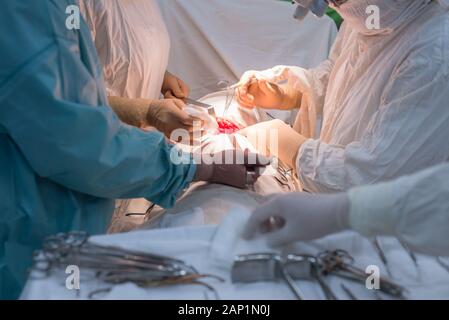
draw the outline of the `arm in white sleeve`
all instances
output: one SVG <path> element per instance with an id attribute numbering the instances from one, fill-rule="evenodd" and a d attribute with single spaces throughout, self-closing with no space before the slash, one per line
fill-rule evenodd
<path id="1" fill-rule="evenodd" d="M 447 106 L 449 99 L 449 76 L 447 59 L 435 53 L 435 57 L 423 56 L 423 52 L 403 62 L 385 88 L 378 111 L 373 115 L 360 140 L 344 145 L 327 144 L 317 139 L 310 139 L 301 146 L 297 159 L 297 173 L 305 189 L 312 192 L 333 192 L 347 190 L 354 186 L 370 184 L 396 178 L 402 175 L 411 173 L 447 160 L 449 155 L 449 110 Z"/>
<path id="2" fill-rule="evenodd" d="M 19 68 L 0 88 L 0 123 L 18 146 L 34 171 L 40 176 L 51 180 L 72 190 L 102 198 L 131 198 L 144 197 L 164 207 L 173 205 L 177 196 L 193 178 L 196 166 L 190 160 L 185 164 L 175 165 L 171 160 L 172 147 L 166 141 L 162 134 L 154 132 L 147 133 L 122 123 L 107 105 L 98 106 L 99 98 L 103 96 L 106 102 L 101 79 L 93 78 L 91 72 L 76 52 L 78 44 L 66 39 L 58 39 L 51 43 Z"/>
<path id="3" fill-rule="evenodd" d="M 349 192 L 350 204 L 349 224 L 352 228 L 365 236 L 372 237 L 378 235 L 384 235 L 395 236 L 416 251 L 434 255 L 449 255 L 449 168 L 449 164 L 444 164 L 426 170 L 413 175 L 404 177 L 394 181 L 371 186 L 356 188 Z"/>

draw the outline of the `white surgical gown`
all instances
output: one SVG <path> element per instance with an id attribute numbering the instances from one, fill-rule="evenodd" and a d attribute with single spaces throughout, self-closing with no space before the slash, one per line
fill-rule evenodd
<path id="1" fill-rule="evenodd" d="M 348 189 L 352 187 L 392 179 L 443 162 L 449 158 L 449 13 L 436 3 L 432 2 L 407 12 L 400 24 L 392 33 L 370 36 L 358 33 L 348 22 L 344 23 L 329 58 L 315 69 L 307 70 L 298 67 L 280 66 L 262 72 L 266 77 L 279 81 L 285 79 L 293 86 L 304 93 L 301 108 L 294 128 L 309 139 L 300 148 L 297 160 L 297 173 L 305 190 L 313 192 L 333 192 Z"/>
<path id="2" fill-rule="evenodd" d="M 0 34 L 0 285 L 0 298 L 16 298 L 26 278 L 26 270 L 30 265 L 33 251 L 41 246 L 43 238 L 51 234 L 73 230 L 84 230 L 92 234 L 104 233 L 114 208 L 114 198 L 144 197 L 162 206 L 168 207 L 174 204 L 176 197 L 191 181 L 195 172 L 195 164 L 175 165 L 170 161 L 171 146 L 167 145 L 164 136 L 156 132 L 147 133 L 122 123 L 107 105 L 107 99 L 101 70 L 88 28 L 82 20 L 80 30 L 67 30 L 66 25 L 66 7 L 75 2 L 67 0 L 41 1 L 3 0 L 0 12 L 0 30 L 11 30 Z"/>
<path id="3" fill-rule="evenodd" d="M 156 0 L 80 0 L 81 11 L 91 31 L 98 54 L 103 66 L 107 92 L 109 96 L 119 96 L 129 98 L 159 99 L 165 73 L 167 69 L 170 47 L 170 38 Z"/>
<path id="4" fill-rule="evenodd" d="M 351 204 L 350 217 L 350 224 L 352 228 L 369 237 L 380 234 L 395 236 L 415 250 L 430 254 L 449 256 L 449 243 L 448 239 L 449 231 L 449 164 L 442 164 L 410 176 L 403 177 L 397 180 L 370 186 L 356 188 L 350 191 L 349 195 Z"/>

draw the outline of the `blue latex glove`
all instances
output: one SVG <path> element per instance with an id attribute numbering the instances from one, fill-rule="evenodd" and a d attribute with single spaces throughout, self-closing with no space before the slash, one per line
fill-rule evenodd
<path id="1" fill-rule="evenodd" d="M 294 0 L 294 2 L 298 5 L 294 15 L 295 18 L 302 21 L 309 12 L 310 11 L 317 16 L 320 17 L 324 16 L 325 13 L 328 6 L 328 5 L 327 1 L 323 0 Z"/>

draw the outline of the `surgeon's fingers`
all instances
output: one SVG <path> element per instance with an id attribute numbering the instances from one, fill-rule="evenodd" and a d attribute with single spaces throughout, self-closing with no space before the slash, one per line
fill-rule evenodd
<path id="1" fill-rule="evenodd" d="M 184 101 L 176 98 L 172 99 L 173 104 L 179 109 L 182 110 L 186 105 Z"/>
<path id="2" fill-rule="evenodd" d="M 244 107 L 252 109 L 254 106 L 255 97 L 251 94 L 246 91 L 244 91 L 242 92 L 239 88 L 237 91 L 237 100 L 240 105 Z"/>
<path id="3" fill-rule="evenodd" d="M 188 114 L 183 111 L 181 111 L 180 113 L 179 111 L 178 121 L 184 125 L 185 126 L 190 128 L 191 126 L 192 128 L 195 122 L 196 121 L 202 121 Z"/>
<path id="4" fill-rule="evenodd" d="M 237 89 L 237 90 L 240 94 L 242 97 L 247 95 L 250 91 L 251 86 L 252 86 L 255 84 L 257 84 L 257 78 L 254 76 L 242 81 L 240 86 Z"/>
<path id="5" fill-rule="evenodd" d="M 246 76 L 242 77 L 238 84 L 238 89 L 243 89 L 241 90 L 247 91 L 249 86 L 250 86 L 251 82 L 254 81 L 255 77 L 256 76 L 252 75 L 247 77 Z"/>
<path id="6" fill-rule="evenodd" d="M 182 99 L 188 97 L 190 93 L 190 89 L 189 88 L 182 79 L 178 79 L 178 83 L 181 91 L 182 91 L 182 96 L 177 97 Z"/>
<path id="7" fill-rule="evenodd" d="M 259 87 L 262 92 L 266 95 L 277 95 L 280 93 L 275 89 L 274 85 L 265 80 L 260 80 L 259 83 Z"/>
<path id="8" fill-rule="evenodd" d="M 243 238 L 248 240 L 253 239 L 256 235 L 264 233 L 264 227 L 271 219 L 277 215 L 279 209 L 276 200 L 272 200 L 266 204 L 259 207 L 254 211 L 247 223 L 242 234 Z"/>

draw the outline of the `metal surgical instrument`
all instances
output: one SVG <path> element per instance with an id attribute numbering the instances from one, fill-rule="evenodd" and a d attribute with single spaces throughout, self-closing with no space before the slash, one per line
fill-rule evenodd
<path id="1" fill-rule="evenodd" d="M 214 106 L 189 98 L 184 98 L 184 101 L 188 104 L 189 104 L 200 107 L 206 109 L 209 115 L 215 118 L 216 116 L 215 110 Z"/>
<path id="2" fill-rule="evenodd" d="M 365 285 L 367 275 L 364 270 L 354 266 L 354 258 L 347 252 L 343 250 L 336 250 L 334 251 L 325 251 L 319 254 L 318 258 L 321 265 L 321 270 L 324 275 L 330 274 Z M 379 281 L 380 283 L 380 290 L 389 295 L 400 299 L 404 299 L 405 288 L 384 277 L 380 277 Z"/>
<path id="3" fill-rule="evenodd" d="M 286 283 L 297 300 L 304 300 L 304 296 L 290 275 L 285 269 L 281 258 L 278 254 L 266 253 L 255 254 L 240 255 L 235 258 L 234 264 L 231 273 L 231 278 L 233 283 L 247 283 L 267 281 L 276 281 L 281 279 Z"/>

